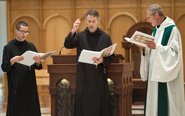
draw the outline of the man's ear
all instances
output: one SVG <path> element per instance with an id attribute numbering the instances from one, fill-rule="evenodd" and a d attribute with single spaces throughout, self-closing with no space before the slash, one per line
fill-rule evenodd
<path id="1" fill-rule="evenodd" d="M 100 18 L 98 18 L 98 23 L 100 23 Z"/>
<path id="2" fill-rule="evenodd" d="M 88 24 L 87 19 L 85 19 L 86 24 Z"/>
<path id="3" fill-rule="evenodd" d="M 17 31 L 19 30 L 15 29 L 15 33 L 19 32 Z"/>
<path id="4" fill-rule="evenodd" d="M 155 15 L 156 18 L 159 18 L 159 14 L 157 12 Z"/>

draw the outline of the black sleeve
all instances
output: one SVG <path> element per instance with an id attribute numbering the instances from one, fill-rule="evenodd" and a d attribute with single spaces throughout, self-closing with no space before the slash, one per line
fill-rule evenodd
<path id="1" fill-rule="evenodd" d="M 108 57 L 104 57 L 103 60 L 103 67 L 106 67 L 114 60 L 112 59 L 116 56 L 114 54 Z"/>
<path id="2" fill-rule="evenodd" d="M 72 37 L 72 32 L 70 32 L 65 39 L 64 46 L 66 48 L 73 48 L 77 47 L 78 40 L 77 42 L 78 39 L 76 38 L 78 38 L 76 32 Z"/>
<path id="3" fill-rule="evenodd" d="M 37 65 L 35 62 L 34 67 L 34 68 L 39 70 L 42 69 L 42 64 Z"/>
<path id="4" fill-rule="evenodd" d="M 6 46 L 5 46 L 3 50 L 3 58 L 1 67 L 4 72 L 10 72 L 12 70 L 11 61 L 10 63 L 11 55 L 11 51 L 8 50 Z"/>

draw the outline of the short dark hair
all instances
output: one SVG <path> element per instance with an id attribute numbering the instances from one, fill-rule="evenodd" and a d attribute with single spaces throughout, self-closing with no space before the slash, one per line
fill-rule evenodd
<path id="1" fill-rule="evenodd" d="M 150 6 L 149 6 L 147 10 L 147 11 L 151 11 L 153 16 L 154 15 L 157 13 L 161 16 L 163 16 L 163 10 L 158 4 L 154 4 Z"/>
<path id="2" fill-rule="evenodd" d="M 88 15 L 91 15 L 95 17 L 99 18 L 99 14 L 98 11 L 93 9 L 94 10 L 89 10 L 86 14 L 86 19 Z"/>
<path id="3" fill-rule="evenodd" d="M 21 25 L 27 27 L 28 27 L 28 24 L 26 22 L 22 21 L 21 21 L 17 23 L 16 28 L 18 31 L 20 29 Z"/>

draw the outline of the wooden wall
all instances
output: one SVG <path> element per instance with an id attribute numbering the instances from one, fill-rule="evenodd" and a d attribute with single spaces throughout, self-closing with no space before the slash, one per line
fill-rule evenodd
<path id="1" fill-rule="evenodd" d="M 185 31 L 184 21 L 185 23 L 185 0 L 7 0 L 8 16 L 8 41 L 9 41 L 15 38 L 15 26 L 18 21 L 23 20 L 28 22 L 30 31 L 31 32 L 27 39 L 29 41 L 33 42 L 36 46 L 39 52 L 47 52 L 55 50 L 57 55 L 63 44 L 65 37 L 69 32 L 72 28 L 74 22 L 77 18 L 81 18 L 82 22 L 81 26 L 79 31 L 83 30 L 86 26 L 85 19 L 85 13 L 90 9 L 97 9 L 100 14 L 101 22 L 99 26 L 101 28 L 109 34 L 110 34 L 113 43 L 118 43 L 115 54 L 123 54 L 124 57 L 125 52 L 122 46 L 121 42 L 123 41 L 123 37 L 132 26 L 137 23 L 141 21 L 146 21 L 146 10 L 149 5 L 156 3 L 162 6 L 164 11 L 164 15 L 171 17 L 176 23 L 181 33 L 183 45 L 185 47 L 185 42 L 184 40 L 185 36 L 184 29 Z M 70 53 L 74 53 L 77 51 L 74 49 L 64 49 L 62 50 L 62 54 Z M 44 62 L 44 66 L 46 69 L 46 64 L 51 64 L 52 62 L 51 57 Z M 185 48 L 182 48 L 185 56 Z"/>

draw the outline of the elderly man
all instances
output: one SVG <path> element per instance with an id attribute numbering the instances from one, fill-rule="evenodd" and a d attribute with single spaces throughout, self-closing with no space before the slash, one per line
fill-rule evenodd
<path id="1" fill-rule="evenodd" d="M 142 80 L 148 80 L 146 97 L 145 110 L 145 116 L 185 116 L 183 112 L 184 108 L 184 91 L 183 68 L 183 59 L 182 52 L 181 37 L 178 29 L 173 20 L 168 17 L 163 15 L 163 11 L 161 7 L 156 4 L 152 4 L 147 10 L 147 20 L 153 27 L 154 25 L 153 35 L 156 39 L 152 42 L 150 41 L 146 41 L 147 48 L 143 48 L 143 52 L 141 56 L 141 64 L 140 71 Z"/>

